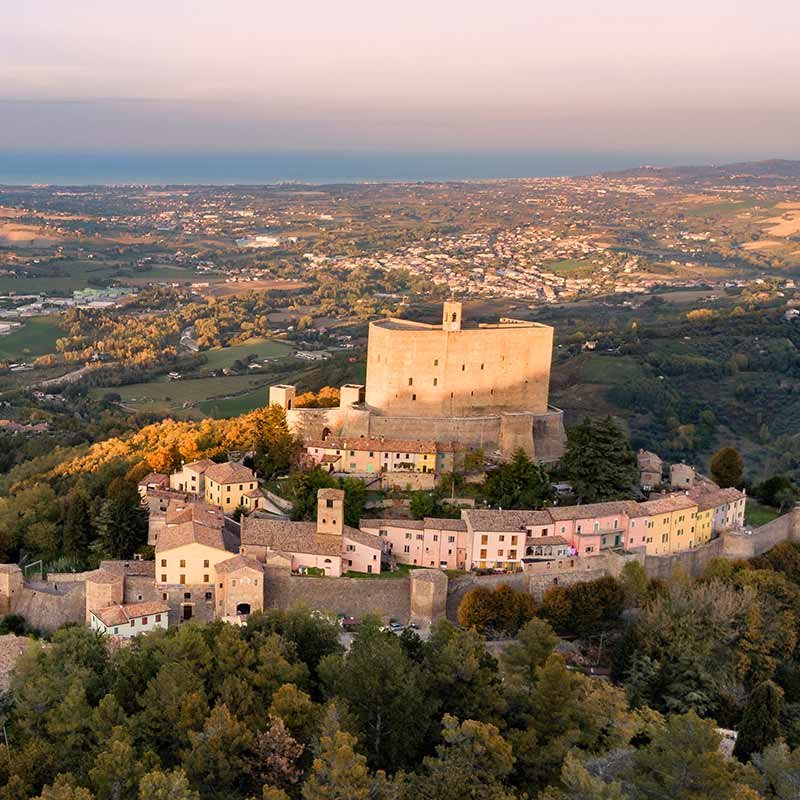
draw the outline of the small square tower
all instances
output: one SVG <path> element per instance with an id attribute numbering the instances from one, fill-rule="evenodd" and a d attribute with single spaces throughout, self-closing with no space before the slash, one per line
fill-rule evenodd
<path id="1" fill-rule="evenodd" d="M 346 384 L 340 387 L 340 407 L 345 408 L 354 404 L 359 404 L 364 402 L 365 387 L 361 384 Z"/>
<path id="2" fill-rule="evenodd" d="M 462 322 L 462 303 L 455 301 L 446 301 L 443 305 L 443 321 L 442 326 L 444 331 L 460 331 Z"/>
<path id="3" fill-rule="evenodd" d="M 326 488 L 318 490 L 317 527 L 317 533 L 341 536 L 343 532 L 344 518 L 344 490 Z"/>
<path id="4" fill-rule="evenodd" d="M 291 385 L 275 385 L 270 387 L 269 392 L 269 405 L 277 404 L 285 410 L 288 411 L 292 410 L 293 405 L 296 392 L 296 387 Z"/>

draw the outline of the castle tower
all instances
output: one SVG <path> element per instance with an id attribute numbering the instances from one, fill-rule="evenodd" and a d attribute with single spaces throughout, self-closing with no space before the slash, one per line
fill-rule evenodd
<path id="1" fill-rule="evenodd" d="M 289 385 L 272 385 L 269 390 L 269 405 L 277 404 L 287 411 L 291 410 L 293 406 L 293 402 L 296 394 L 296 390 L 295 386 Z"/>
<path id="2" fill-rule="evenodd" d="M 460 331 L 462 322 L 462 303 L 452 300 L 444 302 L 443 307 L 443 318 L 442 329 L 445 331 Z"/>
<path id="3" fill-rule="evenodd" d="M 337 489 L 319 489 L 318 494 L 317 523 L 317 533 L 341 536 L 343 532 L 344 518 L 344 491 Z"/>

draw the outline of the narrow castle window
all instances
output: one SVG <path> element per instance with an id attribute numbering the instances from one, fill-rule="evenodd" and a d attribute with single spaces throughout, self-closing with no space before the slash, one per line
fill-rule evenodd
<path id="1" fill-rule="evenodd" d="M 433 378 L 433 384 L 435 387 L 438 383 L 438 378 Z"/>
<path id="2" fill-rule="evenodd" d="M 434 359 L 433 365 L 438 367 L 439 361 L 438 359 Z"/>
<path id="3" fill-rule="evenodd" d="M 462 364 L 462 371 L 465 371 L 465 364 Z"/>
<path id="4" fill-rule="evenodd" d="M 416 396 L 417 398 L 416 394 L 412 394 L 412 401 L 416 401 Z"/>
<path id="5" fill-rule="evenodd" d="M 411 386 L 413 385 L 413 378 L 411 377 L 409 378 L 408 379 L 408 385 Z"/>

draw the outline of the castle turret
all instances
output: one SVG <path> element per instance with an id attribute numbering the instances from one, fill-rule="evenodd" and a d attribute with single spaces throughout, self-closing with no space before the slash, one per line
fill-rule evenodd
<path id="1" fill-rule="evenodd" d="M 461 330 L 462 318 L 462 303 L 455 301 L 446 301 L 443 305 L 443 323 L 442 328 L 446 331 L 457 331 Z"/>
<path id="2" fill-rule="evenodd" d="M 343 532 L 344 518 L 344 491 L 337 489 L 320 489 L 318 493 L 317 524 L 317 533 L 341 536 Z"/>

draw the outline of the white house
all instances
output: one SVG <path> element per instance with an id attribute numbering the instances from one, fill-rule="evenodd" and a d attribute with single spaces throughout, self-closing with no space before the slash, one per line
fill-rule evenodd
<path id="1" fill-rule="evenodd" d="M 165 603 L 159 602 L 143 602 L 131 604 L 115 605 L 104 608 L 90 611 L 90 625 L 91 629 L 100 633 L 124 637 L 128 638 L 160 628 L 167 629 L 169 624 L 168 619 L 169 606 Z"/>

